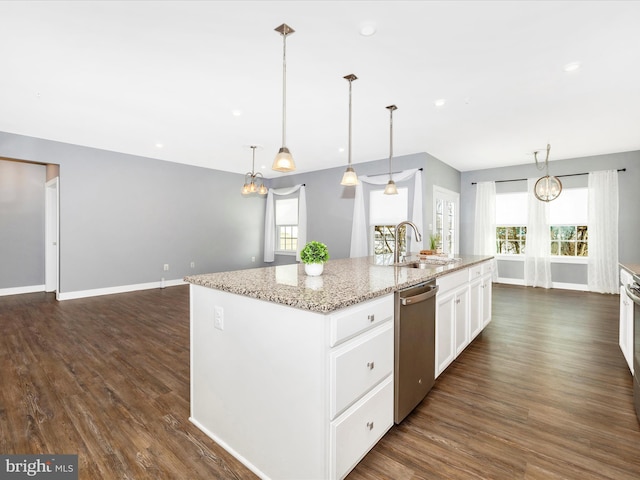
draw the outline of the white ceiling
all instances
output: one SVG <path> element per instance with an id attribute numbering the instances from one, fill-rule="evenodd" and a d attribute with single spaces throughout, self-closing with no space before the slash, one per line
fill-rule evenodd
<path id="1" fill-rule="evenodd" d="M 269 166 L 281 143 L 282 101 L 282 37 L 273 29 L 285 22 L 297 31 L 287 38 L 287 143 L 301 172 L 346 165 L 348 134 L 348 82 L 342 77 L 353 72 L 360 78 L 353 82 L 353 163 L 389 157 L 389 115 L 386 106 L 394 103 L 394 156 L 426 151 L 461 171 L 533 162 L 532 151 L 552 144 L 550 160 L 640 149 L 640 2 L 636 1 L 335 1 L 210 1 L 72 2 L 0 1 L 0 131 L 4 131 L 240 173 L 251 169 L 250 143 L 264 146 L 256 154 L 256 168 L 269 177 L 279 176 Z M 367 38 L 358 32 L 363 23 L 375 24 L 376 34 Z M 567 74 L 562 67 L 578 60 L 581 69 Z M 439 97 L 447 100 L 443 108 L 433 105 Z"/>

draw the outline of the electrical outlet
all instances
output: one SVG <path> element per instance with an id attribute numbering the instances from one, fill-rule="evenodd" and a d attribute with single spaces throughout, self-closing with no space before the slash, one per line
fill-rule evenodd
<path id="1" fill-rule="evenodd" d="M 215 306 L 214 309 L 214 326 L 216 329 L 223 330 L 224 328 L 224 312 L 223 308 L 219 306 Z"/>
<path id="2" fill-rule="evenodd" d="M 169 269 L 169 264 L 164 264 L 163 269 L 165 270 L 163 271 L 168 271 Z"/>
<path id="3" fill-rule="evenodd" d="M 251 258 L 251 262 L 255 262 L 255 258 L 257 257 L 253 256 Z"/>
<path id="4" fill-rule="evenodd" d="M 195 268 L 195 263 L 193 260 L 190 264 L 191 269 L 192 268 Z"/>

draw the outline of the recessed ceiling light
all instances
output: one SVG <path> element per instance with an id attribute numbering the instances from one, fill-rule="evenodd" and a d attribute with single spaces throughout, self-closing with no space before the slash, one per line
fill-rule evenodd
<path id="1" fill-rule="evenodd" d="M 345 148 L 343 147 L 339 147 L 338 150 L 340 153 L 344 152 L 345 150 Z"/>
<path id="2" fill-rule="evenodd" d="M 232 112 L 233 116 L 238 117 L 242 115 L 242 110 L 238 109 L 233 109 Z"/>
<path id="3" fill-rule="evenodd" d="M 363 36 L 371 36 L 375 34 L 376 32 L 376 26 L 372 23 L 366 23 L 361 25 L 360 30 L 360 34 Z"/>
<path id="4" fill-rule="evenodd" d="M 157 143 L 155 144 L 156 148 L 162 149 L 165 146 L 161 143 Z"/>
<path id="5" fill-rule="evenodd" d="M 572 72 L 577 70 L 581 67 L 581 63 L 576 61 L 577 62 L 571 62 L 565 65 L 563 68 L 565 72 Z"/>
<path id="6" fill-rule="evenodd" d="M 446 101 L 446 100 L 442 98 L 434 101 L 434 105 L 437 107 L 441 107 L 445 105 Z"/>

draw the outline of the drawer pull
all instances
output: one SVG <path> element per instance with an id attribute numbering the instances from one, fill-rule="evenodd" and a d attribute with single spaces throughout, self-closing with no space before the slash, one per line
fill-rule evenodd
<path id="1" fill-rule="evenodd" d="M 455 303 L 458 304 L 460 304 L 460 299 L 457 299 Z"/>
<path id="2" fill-rule="evenodd" d="M 373 323 L 375 320 L 375 315 L 373 314 L 369 314 L 368 317 L 367 317 L 369 321 Z"/>
<path id="3" fill-rule="evenodd" d="M 373 370 L 375 365 L 373 361 L 367 363 L 367 367 L 371 370 Z"/>
<path id="4" fill-rule="evenodd" d="M 367 428 L 371 431 L 374 427 L 374 422 L 367 422 L 367 425 L 366 423 Z"/>

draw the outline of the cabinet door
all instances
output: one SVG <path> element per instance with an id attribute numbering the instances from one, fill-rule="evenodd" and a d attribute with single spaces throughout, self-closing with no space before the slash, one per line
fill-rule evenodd
<path id="1" fill-rule="evenodd" d="M 455 296 L 455 352 L 456 356 L 460 354 L 469 343 L 470 339 L 469 292 L 469 288 L 466 284 L 464 287 L 456 291 Z"/>
<path id="2" fill-rule="evenodd" d="M 632 374 L 634 373 L 633 364 L 633 327 L 634 304 L 632 299 L 627 294 L 624 286 L 620 286 L 620 313 L 619 336 L 619 345 Z"/>
<path id="3" fill-rule="evenodd" d="M 490 271 L 489 273 L 483 276 L 481 289 L 482 291 L 482 313 L 483 317 L 482 324 L 482 329 L 491 321 L 492 315 L 492 275 Z"/>
<path id="4" fill-rule="evenodd" d="M 484 286 L 482 278 L 471 282 L 469 291 L 470 297 L 469 309 L 470 321 L 470 339 L 472 340 L 482 331 L 484 324 L 484 307 L 483 303 L 484 297 Z"/>
<path id="5" fill-rule="evenodd" d="M 436 378 L 453 360 L 455 356 L 454 342 L 455 310 L 456 294 L 452 292 L 445 295 L 438 294 L 436 305 L 436 322 L 435 369 L 436 367 L 435 376 Z"/>

